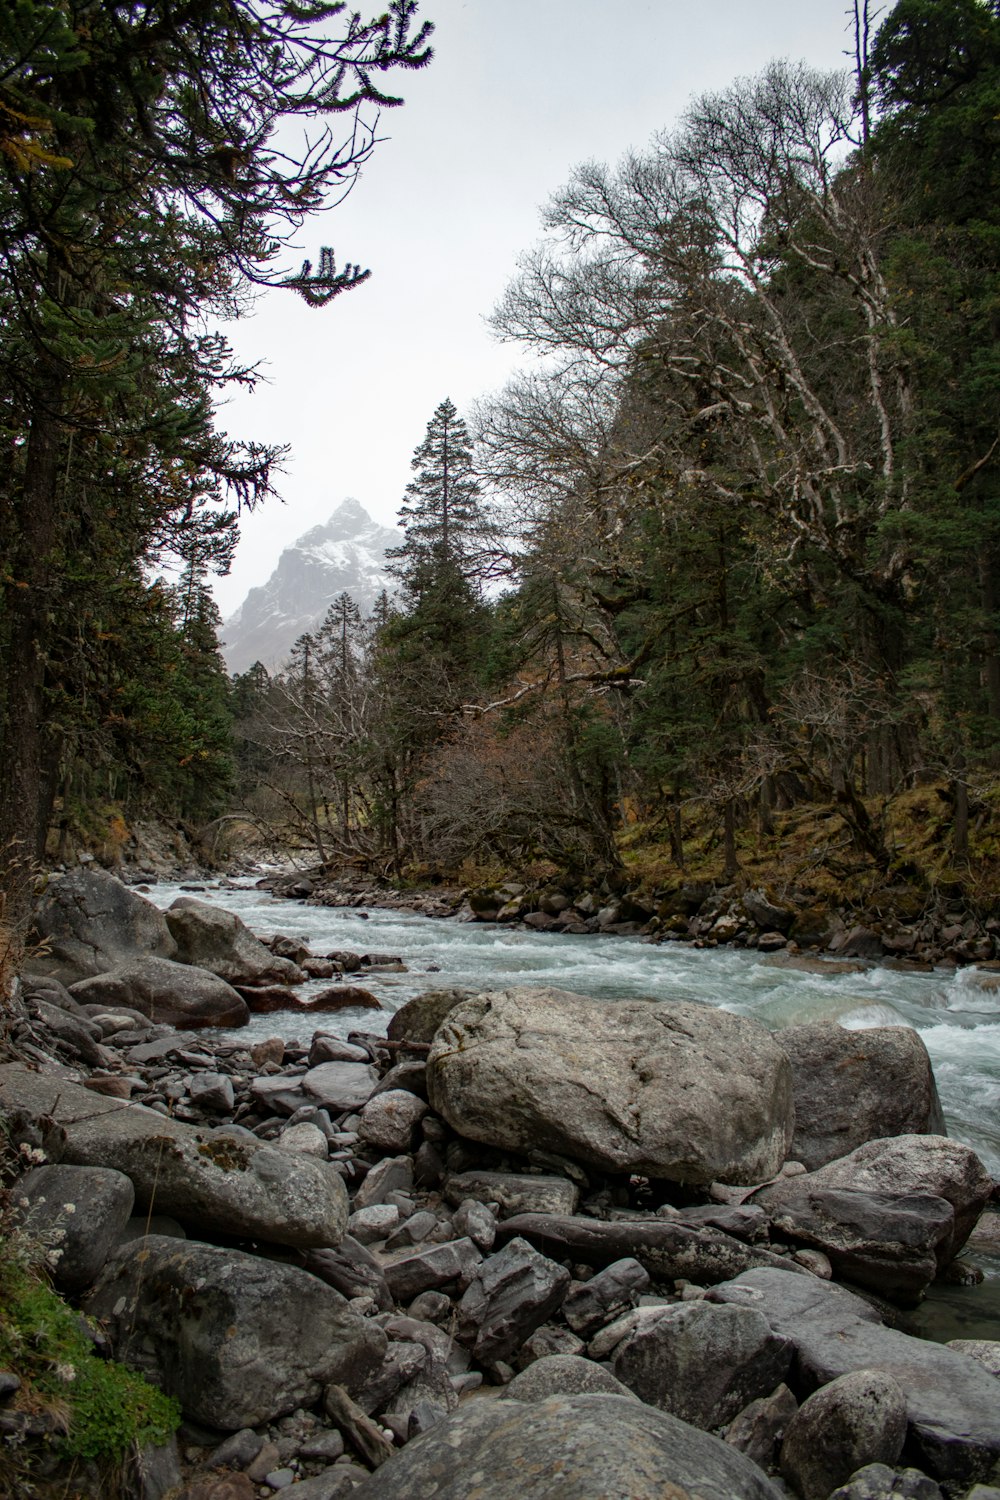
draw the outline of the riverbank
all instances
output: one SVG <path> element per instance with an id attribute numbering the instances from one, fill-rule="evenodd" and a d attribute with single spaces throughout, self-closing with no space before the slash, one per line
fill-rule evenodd
<path id="1" fill-rule="evenodd" d="M 544 991 L 529 991 L 534 1052 L 517 1043 L 515 1073 L 501 1061 L 497 1115 L 485 1118 L 486 1079 L 447 1082 L 448 1057 L 484 1055 L 484 1038 L 469 1046 L 484 1016 L 453 990 L 406 1004 L 373 1034 L 316 1024 L 301 1044 L 177 1029 L 110 1005 L 59 999 L 49 978 L 13 1037 L 30 1067 L 5 1071 L 7 1096 L 33 1131 L 54 1120 L 61 1169 L 83 1172 L 91 1160 L 126 1177 L 142 1214 L 163 1210 L 187 1232 L 166 1226 L 166 1243 L 137 1226 L 142 1249 L 111 1248 L 87 1303 L 112 1312 L 122 1300 L 142 1348 L 165 1346 L 186 1371 L 185 1481 L 202 1483 L 222 1461 L 255 1487 L 226 1494 L 274 1492 L 268 1473 L 306 1500 L 346 1493 L 373 1465 L 440 1451 L 429 1439 L 446 1434 L 456 1473 L 477 1423 L 472 1389 L 526 1406 L 529 1424 L 545 1400 L 575 1401 L 580 1388 L 614 1402 L 601 1416 L 627 1435 L 637 1394 L 643 1422 L 672 1415 L 704 1438 L 723 1432 L 731 1451 L 753 1454 L 756 1469 L 726 1468 L 721 1495 L 788 1494 L 768 1471 L 785 1464 L 793 1493 L 811 1494 L 780 1436 L 795 1421 L 809 1429 L 809 1386 L 780 1362 L 823 1309 L 845 1273 L 890 1321 L 868 1327 L 864 1369 L 883 1366 L 902 1394 L 907 1448 L 885 1462 L 925 1468 L 951 1494 L 962 1494 L 994 1461 L 948 1439 L 948 1460 L 926 1452 L 927 1406 L 911 1410 L 908 1381 L 953 1397 L 951 1421 L 976 1426 L 981 1376 L 969 1373 L 971 1353 L 899 1338 L 891 1303 L 912 1302 L 927 1276 L 953 1263 L 954 1224 L 974 1221 L 992 1184 L 972 1167 L 972 1152 L 919 1131 L 935 1124 L 925 1053 L 911 1048 L 898 1079 L 876 1035 L 820 1026 L 824 1037 L 847 1044 L 853 1072 L 841 1107 L 830 1089 L 844 1070 L 828 1052 L 796 1063 L 804 1098 L 821 1101 L 817 1125 L 861 1129 L 861 1147 L 874 1126 L 861 1120 L 858 1058 L 874 1092 L 895 1206 L 849 1165 L 847 1182 L 825 1184 L 806 1137 L 783 1136 L 768 1185 L 723 1168 L 717 1155 L 698 1171 L 656 1168 L 641 1155 L 609 1172 L 596 1121 L 571 1124 L 561 1047 L 539 1008 Z M 265 1355 L 300 1405 L 293 1411 L 212 1408 L 194 1344 L 183 1351 L 130 1281 L 139 1254 L 158 1287 L 214 1286 L 216 1277 L 247 1289 L 225 1315 L 243 1339 L 262 1277 L 284 1311 Z M 311 1346 L 272 1277 L 301 1270 L 347 1299 L 351 1336 L 367 1351 L 357 1368 L 308 1369 Z M 763 1298 L 766 1359 L 736 1357 L 730 1337 L 711 1410 L 690 1405 L 703 1389 L 713 1323 L 739 1305 L 742 1286 Z M 795 1287 L 784 1283 L 772 1308 L 766 1276 L 776 1274 L 817 1291 L 797 1330 L 778 1325 Z M 609 1056 L 596 1028 L 617 1009 L 572 997 L 572 1031 Z M 557 1109 L 529 1122 L 525 1141 L 508 1134 L 533 1065 L 542 1070 L 531 1096 Z M 830 1209 L 845 1193 L 874 1216 L 845 1239 L 843 1218 Z M 280 1157 L 297 1208 L 267 1198 L 276 1180 L 261 1150 Z M 696 1051 L 707 1060 L 714 1030 L 754 1024 L 697 1006 L 709 1033 Z M 777 1128 L 780 1088 L 768 1084 L 768 1126 L 743 1126 L 749 1148 Z M 256 961 L 266 967 L 284 940 L 305 961 L 334 962 L 290 933 Z M 667 1423 L 656 1439 L 674 1464 L 663 1483 L 681 1475 L 677 1431 Z M 872 1322 L 871 1302 L 836 1302 L 852 1331 Z M 747 1044 L 727 1034 L 722 1044 L 727 1070 Z M 786 1049 L 757 1039 L 781 1077 Z M 801 1215 L 824 1189 L 826 1224 Z M 922 1206 L 900 1219 L 900 1181 Z M 902 1103 L 925 1114 L 887 1122 L 884 1111 Z M 84 1188 L 60 1189 L 49 1201 L 80 1205 Z M 850 1140 L 840 1134 L 833 1163 L 851 1161 Z M 692 1363 L 676 1369 L 681 1323 Z M 617 1085 L 602 1073 L 601 1098 L 612 1107 Z M 381 1469 L 372 1494 L 410 1493 L 390 1486 Z M 67 1017 L 58 1039 L 50 1028 L 53 1004 Z M 688 1405 L 663 1408 L 668 1387 Z M 723 1462 L 709 1443 L 701 1462 Z M 579 1098 L 592 1098 L 584 1067 Z M 320 1219 L 303 1223 L 303 1200 Z"/>
<path id="2" fill-rule="evenodd" d="M 922 902 L 910 888 L 884 891 L 876 909 L 821 903 L 801 892 L 778 895 L 766 887 L 700 882 L 655 889 L 613 890 L 606 882 L 582 889 L 553 879 L 533 884 L 516 880 L 464 888 L 443 885 L 421 889 L 356 876 L 330 875 L 315 868 L 263 876 L 259 885 L 275 895 L 333 907 L 383 906 L 428 916 L 526 927 L 531 931 L 583 935 L 639 936 L 654 943 L 689 943 L 698 948 L 730 946 L 768 953 L 826 953 L 838 959 L 874 961 L 921 973 L 942 965 L 1000 966 L 1000 918 L 971 914 L 963 902 L 940 896 Z"/>

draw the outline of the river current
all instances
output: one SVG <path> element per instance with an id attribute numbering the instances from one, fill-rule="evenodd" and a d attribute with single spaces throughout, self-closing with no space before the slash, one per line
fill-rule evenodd
<path id="1" fill-rule="evenodd" d="M 612 1001 L 631 998 L 695 1000 L 754 1018 L 773 1030 L 826 1018 L 849 1028 L 904 1024 L 920 1032 L 931 1058 L 950 1136 L 971 1146 L 995 1176 L 1000 1177 L 1000 977 L 968 969 L 913 973 L 874 966 L 857 973 L 821 975 L 782 968 L 754 952 L 727 948 L 701 950 L 675 943 L 652 945 L 630 937 L 541 934 L 520 928 L 443 920 L 382 908 L 330 908 L 274 898 L 254 887 L 198 888 L 165 883 L 149 889 L 149 898 L 164 909 L 180 894 L 190 894 L 235 912 L 259 937 L 281 932 L 306 942 L 317 956 L 338 949 L 400 957 L 407 972 L 355 976 L 385 1008 L 299 1016 L 286 1012 L 257 1015 L 234 1036 L 248 1041 L 276 1035 L 307 1042 L 317 1028 L 345 1037 L 353 1029 L 383 1034 L 390 1014 L 411 997 L 431 987 L 458 986 L 476 990 L 524 985 L 549 985 Z M 976 1257 L 988 1272 L 988 1287 L 950 1290 L 928 1300 L 917 1330 L 933 1337 L 1000 1337 L 1000 1263 Z M 300 986 L 303 998 L 330 986 L 329 979 Z"/>

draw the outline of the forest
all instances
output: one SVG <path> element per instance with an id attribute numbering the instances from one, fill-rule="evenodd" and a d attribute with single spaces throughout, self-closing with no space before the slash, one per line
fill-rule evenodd
<path id="1" fill-rule="evenodd" d="M 360 101 L 397 104 L 383 78 L 427 63 L 429 28 L 408 0 L 367 24 L 335 5 L 264 0 L 122 7 L 19 0 L 0 19 L 0 362 L 3 366 L 0 543 L 0 835 L 10 916 L 29 867 L 87 846 L 113 853 L 137 818 L 166 819 L 217 851 L 252 830 L 311 851 L 318 862 L 408 880 L 545 868 L 568 878 L 737 881 L 745 871 L 823 872 L 842 889 L 941 888 L 987 904 L 1000 874 L 1000 11 L 998 0 L 900 0 L 869 26 L 867 6 L 854 5 L 853 66 L 820 74 L 785 62 L 694 101 L 679 122 L 611 168 L 584 163 L 546 204 L 541 243 L 524 255 L 491 322 L 525 352 L 526 372 L 463 416 L 443 391 L 401 497 L 402 542 L 389 561 L 396 584 L 366 619 L 343 594 L 279 672 L 226 677 L 208 579 L 230 561 L 242 511 L 273 494 L 279 453 L 219 436 L 212 401 L 229 382 L 252 382 L 211 325 L 276 276 L 281 246 L 328 191 L 354 174 L 374 143 L 354 126 Z M 319 307 L 365 279 L 326 253 L 283 285 Z M 331 121 L 324 152 L 291 164 L 267 148 L 276 125 L 296 114 Z"/>

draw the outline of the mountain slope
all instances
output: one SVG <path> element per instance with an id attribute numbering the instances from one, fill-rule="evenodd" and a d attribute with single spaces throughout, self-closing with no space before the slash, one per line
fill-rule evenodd
<path id="1" fill-rule="evenodd" d="M 231 672 L 243 672 L 259 660 L 269 671 L 282 664 L 298 636 L 319 626 L 332 600 L 342 592 L 349 592 L 363 613 L 368 613 L 379 592 L 394 585 L 385 568 L 385 550 L 400 543 L 397 529 L 376 523 L 356 499 L 345 499 L 325 525 L 314 527 L 281 553 L 271 578 L 262 586 L 249 590 L 245 600 L 222 625 L 223 655 Z"/>

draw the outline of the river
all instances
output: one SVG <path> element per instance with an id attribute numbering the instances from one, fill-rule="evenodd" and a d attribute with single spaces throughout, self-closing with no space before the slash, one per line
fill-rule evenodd
<path id="1" fill-rule="evenodd" d="M 164 909 L 180 894 L 191 894 L 237 913 L 258 936 L 279 932 L 305 941 L 318 956 L 335 949 L 398 955 L 408 972 L 363 976 L 360 982 L 381 1001 L 385 1011 L 358 1010 L 298 1017 L 286 1011 L 256 1016 L 235 1035 L 247 1040 L 276 1035 L 305 1041 L 319 1028 L 346 1037 L 350 1030 L 383 1032 L 389 1015 L 411 997 L 431 987 L 460 986 L 475 990 L 523 985 L 551 985 L 611 1001 L 628 998 L 693 999 L 757 1019 L 771 1029 L 827 1018 L 850 1028 L 906 1024 L 921 1033 L 932 1061 L 950 1136 L 973 1147 L 994 1175 L 1000 1178 L 1000 983 L 969 969 L 914 973 L 873 966 L 859 973 L 818 975 L 780 968 L 752 951 L 723 948 L 701 950 L 679 944 L 652 945 L 635 938 L 534 933 L 522 928 L 440 920 L 382 908 L 330 908 L 274 898 L 252 886 L 220 889 L 162 884 L 150 889 L 149 898 Z M 978 1259 L 988 1272 L 989 1287 L 942 1292 L 925 1303 L 920 1330 L 933 1337 L 1000 1337 L 1000 1261 Z M 297 991 L 305 997 L 329 986 L 329 980 L 309 982 Z"/>

